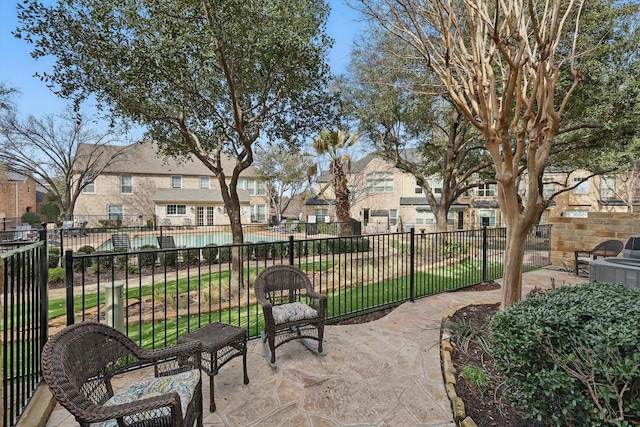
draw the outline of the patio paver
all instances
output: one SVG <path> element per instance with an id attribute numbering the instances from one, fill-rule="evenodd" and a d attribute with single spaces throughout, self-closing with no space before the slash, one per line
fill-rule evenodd
<path id="1" fill-rule="evenodd" d="M 351 325 L 328 325 L 325 330 L 325 357 L 314 355 L 299 342 L 294 341 L 278 348 L 278 369 L 273 370 L 265 360 L 261 341 L 257 339 L 248 342 L 247 364 L 250 383 L 243 385 L 241 357 L 230 361 L 216 377 L 216 413 L 210 413 L 204 404 L 204 426 L 401 426 L 454 427 L 452 411 L 445 391 L 440 364 L 440 329 L 442 316 L 453 309 L 472 303 L 499 302 L 500 290 L 481 292 L 456 292 L 441 294 L 405 303 L 383 318 L 370 323 Z M 524 295 L 536 286 L 549 288 L 554 277 L 556 286 L 587 282 L 587 278 L 550 269 L 542 269 L 523 274 Z M 68 412 L 57 404 L 47 423 L 47 427 L 64 427 L 77 425 Z M 203 401 L 209 402 L 207 375 L 203 379 Z"/>

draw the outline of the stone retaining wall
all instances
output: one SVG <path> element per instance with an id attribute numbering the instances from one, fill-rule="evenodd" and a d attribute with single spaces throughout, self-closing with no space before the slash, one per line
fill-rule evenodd
<path id="1" fill-rule="evenodd" d="M 616 239 L 625 243 L 631 235 L 640 234 L 640 213 L 624 213 L 590 212 L 588 218 L 553 217 L 548 220 L 552 226 L 551 237 L 551 264 L 556 267 L 574 268 L 574 250 L 588 250 L 605 240 Z"/>

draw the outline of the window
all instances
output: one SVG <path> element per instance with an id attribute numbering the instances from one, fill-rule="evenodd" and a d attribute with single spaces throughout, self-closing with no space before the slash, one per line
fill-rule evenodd
<path id="1" fill-rule="evenodd" d="M 121 193 L 124 194 L 131 194 L 133 193 L 132 184 L 133 186 L 132 180 L 132 176 L 130 175 L 123 175 L 120 177 L 121 183 Z"/>
<path id="2" fill-rule="evenodd" d="M 329 215 L 328 210 L 329 209 L 314 209 L 314 214 L 316 217 L 317 218 L 324 218 L 324 217 Z"/>
<path id="3" fill-rule="evenodd" d="M 390 173 L 385 173 L 377 172 L 368 174 L 366 180 L 366 189 L 368 193 L 393 193 L 394 189 L 393 175 Z"/>
<path id="4" fill-rule="evenodd" d="M 185 215 L 186 213 L 186 205 L 167 205 L 166 210 L 166 214 L 169 215 Z"/>
<path id="5" fill-rule="evenodd" d="M 611 177 L 603 177 L 601 183 L 601 198 L 611 198 L 615 197 L 615 178 Z"/>
<path id="6" fill-rule="evenodd" d="M 107 210 L 108 218 L 111 220 L 123 220 L 123 214 L 124 210 L 122 205 L 109 205 L 107 206 Z"/>
<path id="7" fill-rule="evenodd" d="M 262 205 L 257 205 L 255 206 L 251 206 L 251 217 L 252 221 L 255 221 L 262 222 L 266 221 L 266 206 Z"/>
<path id="8" fill-rule="evenodd" d="M 257 181 L 257 195 L 262 196 L 266 195 L 266 186 L 264 181 Z"/>
<path id="9" fill-rule="evenodd" d="M 495 190 L 496 184 L 481 184 L 480 186 L 476 188 L 476 197 L 494 197 L 495 195 Z"/>
<path id="10" fill-rule="evenodd" d="M 573 181 L 574 186 L 576 186 L 573 190 L 573 194 L 588 194 L 589 192 L 589 184 L 588 180 L 585 180 L 585 178 L 574 178 Z"/>
<path id="11" fill-rule="evenodd" d="M 583 210 L 567 210 L 566 209 L 564 217 L 577 218 L 588 218 L 588 212 Z"/>
<path id="12" fill-rule="evenodd" d="M 447 224 L 450 226 L 454 226 L 455 224 L 455 220 L 456 216 L 455 212 L 448 212 L 447 215 Z"/>
<path id="13" fill-rule="evenodd" d="M 442 194 L 443 179 L 427 179 L 428 183 L 431 188 L 432 192 L 434 196 L 441 196 Z"/>
<path id="14" fill-rule="evenodd" d="M 210 189 L 210 177 L 200 177 L 200 189 Z"/>
<path id="15" fill-rule="evenodd" d="M 247 192 L 251 195 L 255 195 L 255 180 L 246 180 L 246 188 Z"/>
<path id="16" fill-rule="evenodd" d="M 490 210 L 480 209 L 479 212 L 480 225 L 482 226 L 495 227 L 496 225 L 496 211 L 494 210 Z"/>
<path id="17" fill-rule="evenodd" d="M 549 199 L 553 194 L 555 189 L 555 184 L 551 181 L 545 181 L 547 182 L 543 182 L 542 194 L 545 199 Z"/>
<path id="18" fill-rule="evenodd" d="M 394 226 L 397 225 L 398 213 L 399 212 L 395 209 L 390 209 L 389 212 L 389 224 L 390 226 Z"/>
<path id="19" fill-rule="evenodd" d="M 416 213 L 416 217 L 415 224 L 418 225 L 435 225 L 435 216 L 433 212 L 429 211 L 421 210 L 417 210 Z"/>
<path id="20" fill-rule="evenodd" d="M 182 188 L 182 176 L 171 176 L 171 188 Z"/>
<path id="21" fill-rule="evenodd" d="M 83 182 L 87 184 L 86 185 L 83 189 L 82 192 L 85 193 L 95 193 L 95 182 L 94 180 L 90 180 L 84 177 Z"/>
<path id="22" fill-rule="evenodd" d="M 415 187 L 415 191 L 414 189 L 415 194 L 421 194 L 423 193 L 423 189 L 418 182 L 418 180 L 416 180 Z"/>

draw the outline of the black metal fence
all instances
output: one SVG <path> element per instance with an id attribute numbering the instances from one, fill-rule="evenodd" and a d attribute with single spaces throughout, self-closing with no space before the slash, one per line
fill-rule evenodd
<path id="1" fill-rule="evenodd" d="M 257 337 L 263 326 L 262 313 L 253 293 L 253 283 L 258 272 L 267 266 L 282 263 L 294 265 L 308 272 L 315 289 L 328 295 L 328 322 L 397 305 L 416 298 L 462 288 L 479 282 L 493 280 L 502 276 L 506 230 L 502 228 L 419 234 L 413 232 L 332 238 L 327 230 L 314 229 L 312 240 L 298 230 L 289 233 L 280 229 L 256 231 L 261 241 L 239 245 L 208 243 L 196 239 L 188 246 L 179 236 L 191 236 L 190 229 L 149 229 L 148 239 L 157 243 L 134 247 L 131 243 L 144 229 L 129 231 L 120 229 L 87 231 L 87 235 L 102 234 L 111 246 L 89 253 L 82 253 L 81 236 L 57 234 L 63 239 L 79 241 L 61 254 L 63 268 L 48 270 L 57 248 L 48 248 L 46 241 L 52 238 L 51 230 L 39 230 L 39 242 L 12 242 L 8 252 L 2 253 L 3 299 L 3 426 L 15 425 L 41 379 L 40 352 L 48 336 L 66 325 L 85 320 L 103 321 L 120 329 L 142 346 L 155 349 L 175 342 L 178 336 L 212 322 L 219 321 L 245 327 L 250 338 Z M 532 269 L 550 264 L 549 226 L 541 226 L 528 236 L 523 270 Z M 195 227 L 198 236 L 228 232 L 221 229 L 205 232 Z M 57 287 L 51 285 L 59 271 L 63 274 Z M 245 226 L 245 237 L 254 229 Z"/>
<path id="2" fill-rule="evenodd" d="M 14 425 L 41 381 L 41 352 L 48 335 L 47 290 L 47 252 L 45 234 L 42 230 L 39 242 L 28 244 L 0 254 L 0 276 L 2 276 L 2 301 L 1 305 L 2 317 L 2 374 L 3 426 Z"/>
<path id="3" fill-rule="evenodd" d="M 502 276 L 506 232 L 504 228 L 484 229 L 425 234 L 401 233 L 315 239 L 295 239 L 291 236 L 285 241 L 159 249 L 155 248 L 84 254 L 65 251 L 66 285 L 64 293 L 50 300 L 52 317 L 67 319 L 60 326 L 84 320 L 104 321 L 120 328 L 141 345 L 153 348 L 162 347 L 175 341 L 181 335 L 215 320 L 245 327 L 250 338 L 259 336 L 263 322 L 261 308 L 256 304 L 253 292 L 253 282 L 259 271 L 267 266 L 280 263 L 292 264 L 308 272 L 315 289 L 328 295 L 328 322 L 396 305 L 420 297 L 462 288 L 479 282 L 493 280 Z M 548 226 L 542 226 L 528 238 L 524 269 L 532 269 L 549 264 Z"/>

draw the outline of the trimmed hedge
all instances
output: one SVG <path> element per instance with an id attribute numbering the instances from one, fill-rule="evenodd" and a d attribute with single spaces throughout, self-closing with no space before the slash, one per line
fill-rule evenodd
<path id="1" fill-rule="evenodd" d="M 490 323 L 492 355 L 501 374 L 506 377 L 505 394 L 512 402 L 546 425 L 600 426 L 605 425 L 628 426 L 640 419 L 640 289 L 625 288 L 621 285 L 596 282 L 574 287 L 566 286 L 533 295 L 496 314 Z"/>

